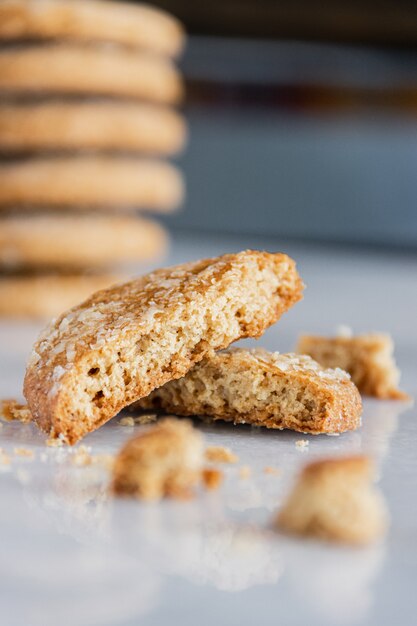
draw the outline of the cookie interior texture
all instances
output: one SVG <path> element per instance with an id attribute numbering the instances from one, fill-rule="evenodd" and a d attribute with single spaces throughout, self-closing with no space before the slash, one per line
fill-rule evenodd
<path id="1" fill-rule="evenodd" d="M 181 415 L 209 415 L 216 419 L 280 429 L 284 428 L 316 434 L 325 433 L 337 433 L 356 428 L 360 425 L 362 405 L 359 393 L 346 371 L 323 368 L 309 357 L 292 354 L 273 353 L 260 349 L 235 349 L 219 353 L 195 366 L 185 377 L 170 382 L 153 392 L 150 396 L 139 401 L 138 406 L 142 408 L 158 408 Z"/>
<path id="2" fill-rule="evenodd" d="M 110 419 L 125 406 L 143 397 L 170 380 L 184 376 L 195 363 L 241 338 L 259 336 L 302 296 L 303 284 L 296 270 L 294 261 L 285 255 L 246 251 L 160 270 L 119 286 L 99 292 L 79 306 L 62 315 L 45 330 L 34 347 L 26 372 L 24 391 L 30 409 L 38 425 L 52 436 L 61 437 L 71 444 Z"/>
<path id="3" fill-rule="evenodd" d="M 388 525 L 388 518 L 385 503 L 379 491 L 373 484 L 374 467 L 369 458 L 364 456 L 357 456 L 335 459 L 325 459 L 311 463 L 305 467 L 278 515 L 276 521 L 277 527 L 283 531 L 295 534 L 313 537 L 329 541 L 351 544 L 367 544 L 382 537 Z"/>

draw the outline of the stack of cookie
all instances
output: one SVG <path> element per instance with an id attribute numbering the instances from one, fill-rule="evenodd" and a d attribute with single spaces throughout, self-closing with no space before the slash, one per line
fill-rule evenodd
<path id="1" fill-rule="evenodd" d="M 170 212 L 180 205 L 183 195 L 181 173 L 164 159 L 183 148 L 186 132 L 184 120 L 172 107 L 180 101 L 182 94 L 181 78 L 172 60 L 181 51 L 184 41 L 182 28 L 174 18 L 151 7 L 104 0 L 1 0 L 0 8 L 0 142 L 0 316 L 52 316 L 83 299 L 90 293 L 119 279 L 118 267 L 126 263 L 152 262 L 163 254 L 167 238 L 162 226 L 146 218 L 138 218 L 133 211 Z"/>

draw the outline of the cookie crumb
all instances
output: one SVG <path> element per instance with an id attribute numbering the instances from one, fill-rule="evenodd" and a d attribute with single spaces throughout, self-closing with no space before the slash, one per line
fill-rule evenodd
<path id="1" fill-rule="evenodd" d="M 84 445 L 81 445 L 75 450 L 73 455 L 69 458 L 72 465 L 79 467 L 83 467 L 92 464 L 92 457 L 90 453 L 91 450 L 92 449 Z"/>
<path id="2" fill-rule="evenodd" d="M 138 435 L 128 440 L 115 458 L 113 473 L 112 490 L 114 494 L 149 500 L 159 500 L 165 496 L 177 499 L 188 499 L 193 496 L 193 488 L 202 480 L 203 440 L 201 435 L 188 420 L 171 418 L 165 418 Z"/>
<path id="3" fill-rule="evenodd" d="M 134 418 L 134 422 L 135 424 L 144 425 L 156 422 L 158 417 L 157 414 L 144 414 Z"/>
<path id="4" fill-rule="evenodd" d="M 16 456 L 20 456 L 29 458 L 33 459 L 34 457 L 34 452 L 31 450 L 27 448 L 23 447 L 15 447 L 14 449 L 14 453 Z"/>
<path id="5" fill-rule="evenodd" d="M 0 465 L 10 465 L 10 458 L 8 454 L 1 449 L 0 450 Z"/>
<path id="6" fill-rule="evenodd" d="M 278 468 L 273 466 L 266 466 L 263 471 L 265 474 L 272 475 L 279 475 L 281 472 L 282 471 Z"/>
<path id="7" fill-rule="evenodd" d="M 239 478 L 244 479 L 249 479 L 252 473 L 250 466 L 245 465 L 239 468 Z"/>
<path id="8" fill-rule="evenodd" d="M 383 536 L 386 530 L 388 518 L 384 501 L 381 494 L 372 484 L 374 469 L 370 459 L 365 456 L 325 459 L 310 463 L 305 466 L 286 502 L 274 522 L 279 529 L 297 535 L 314 537 L 330 541 L 349 544 L 367 544 Z"/>
<path id="9" fill-rule="evenodd" d="M 308 449 L 309 445 L 309 441 L 300 439 L 295 442 L 295 447 L 299 450 L 305 451 Z"/>
<path id="10" fill-rule="evenodd" d="M 19 421 L 23 423 L 28 423 L 32 421 L 32 416 L 30 411 L 27 405 L 24 405 L 12 399 L 0 401 L 0 415 L 7 421 Z"/>
<path id="11" fill-rule="evenodd" d="M 224 478 L 224 474 L 219 470 L 211 468 L 207 468 L 202 470 L 202 479 L 205 486 L 207 490 L 214 490 L 218 489 Z"/>
<path id="12" fill-rule="evenodd" d="M 237 463 L 239 459 L 237 455 L 232 452 L 229 448 L 222 446 L 210 446 L 206 448 L 205 455 L 206 460 L 211 462 L 228 463 Z"/>
<path id="13" fill-rule="evenodd" d="M 121 418 L 118 422 L 118 424 L 125 427 L 132 427 L 135 425 L 135 421 L 133 417 L 129 416 Z"/>

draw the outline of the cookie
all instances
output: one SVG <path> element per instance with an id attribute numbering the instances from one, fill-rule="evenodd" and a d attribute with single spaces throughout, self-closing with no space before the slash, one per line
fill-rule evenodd
<path id="1" fill-rule="evenodd" d="M 90 42 L 108 42 L 147 49 L 163 55 L 176 56 L 181 52 L 184 44 L 184 34 L 182 26 L 175 18 L 160 10 L 146 5 L 96 0 L 3 0 L 0 4 L 0 39 L 5 40 L 38 39 L 43 40 L 54 39 Z"/>
<path id="2" fill-rule="evenodd" d="M 12 319 L 51 318 L 88 297 L 91 293 L 120 281 L 120 277 L 110 274 L 86 275 L 75 275 L 36 274 L 32 275 L 0 276 L 0 316 Z"/>
<path id="3" fill-rule="evenodd" d="M 302 296 L 303 285 L 296 270 L 294 261 L 285 255 L 253 251 L 247 251 L 159 270 L 124 284 L 99 292 L 77 307 L 62 315 L 45 330 L 34 347 L 26 372 L 24 393 L 35 420 L 43 430 L 72 444 L 110 419 L 124 407 L 147 395 L 170 380 L 184 376 L 195 363 L 241 338 L 259 336 Z"/>
<path id="4" fill-rule="evenodd" d="M 388 520 L 385 504 L 381 494 L 372 484 L 374 469 L 369 458 L 361 456 L 320 460 L 309 464 L 303 470 L 287 500 L 276 518 L 275 524 L 281 530 L 293 534 L 347 544 L 367 544 L 381 538 L 386 532 Z"/>
<path id="5" fill-rule="evenodd" d="M 158 224 L 151 221 L 128 216 L 99 216 L 61 215 L 44 216 L 34 215 L 0 217 L 0 267 L 7 270 L 31 268 L 45 269 L 49 268 L 74 269 L 102 268 L 110 265 L 154 260 L 159 257 L 166 251 L 167 237 L 165 229 Z"/>
<path id="6" fill-rule="evenodd" d="M 348 372 L 362 394 L 383 399 L 408 399 L 408 395 L 398 389 L 400 374 L 393 357 L 394 348 L 392 339 L 389 335 L 380 333 L 352 336 L 344 336 L 328 337 L 304 335 L 299 338 L 297 352 L 309 355 L 325 367 L 339 367 Z"/>
<path id="7" fill-rule="evenodd" d="M 188 420 L 179 420 L 172 418 L 166 418 L 127 441 L 116 457 L 113 470 L 112 490 L 114 494 L 148 500 L 158 500 L 165 496 L 179 499 L 188 498 L 193 495 L 193 489 L 201 480 L 204 459 L 203 448 L 203 439 L 201 435 Z"/>
<path id="8" fill-rule="evenodd" d="M 182 98 L 182 85 L 180 75 L 170 61 L 150 55 L 104 47 L 86 47 L 52 44 L 44 46 L 30 45 L 0 50 L 0 92 L 14 94 L 38 93 L 100 95 L 115 96 L 166 103 L 176 103 Z"/>
<path id="9" fill-rule="evenodd" d="M 174 111 L 162 106 L 137 103 L 100 101 L 96 102 L 64 102 L 63 101 L 6 105 L 0 105 L 0 152 L 21 153 L 35 151 L 99 150 L 104 151 L 129 151 L 170 155 L 178 152 L 183 148 L 186 137 L 186 127 L 183 118 Z"/>
<path id="10" fill-rule="evenodd" d="M 33 158 L 25 160 L 4 162 L 0 163 L 0 207 L 38 207 L 43 208 L 54 207 L 118 209 L 143 208 L 161 212 L 168 212 L 176 208 L 183 200 L 183 184 L 181 174 L 174 166 L 162 161 L 120 156 L 70 156 L 57 158 Z"/>
<path id="11" fill-rule="evenodd" d="M 296 431 L 315 434 L 328 433 L 338 433 L 357 428 L 360 424 L 362 406 L 359 393 L 347 374 L 343 370 L 324 369 L 309 357 L 290 354 L 271 353 L 261 349 L 235 349 L 218 353 L 196 365 L 185 377 L 170 382 L 137 403 L 142 408 L 158 408 L 180 415 L 209 415 L 215 420 L 231 421 L 236 424 L 249 424 L 277 429 L 289 428 Z"/>

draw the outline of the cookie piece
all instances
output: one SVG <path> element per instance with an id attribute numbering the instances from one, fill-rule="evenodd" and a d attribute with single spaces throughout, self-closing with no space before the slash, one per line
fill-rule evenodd
<path id="1" fill-rule="evenodd" d="M 339 433 L 356 428 L 360 425 L 362 405 L 359 393 L 346 372 L 341 370 L 325 369 L 309 357 L 290 354 L 272 353 L 262 349 L 234 349 L 218 353 L 195 366 L 185 377 L 170 382 L 137 403 L 142 408 L 160 408 L 179 415 L 209 415 L 215 420 L 231 421 L 236 424 L 243 423 L 277 429 L 287 429 L 314 434 L 329 433 Z"/>
<path id="2" fill-rule="evenodd" d="M 31 39 L 49 40 L 54 39 L 90 42 L 108 42 L 146 49 L 165 55 L 176 56 L 181 52 L 184 44 L 184 34 L 182 26 L 175 18 L 163 11 L 146 5 L 96 0 L 3 0 L 0 4 L 0 39 L 8 41 Z"/>
<path id="3" fill-rule="evenodd" d="M 17 216 L 11 215 L 0 218 L 0 267 L 9 269 L 36 268 L 66 268 L 78 269 L 101 268 L 114 264 L 132 263 L 139 261 L 150 261 L 162 256 L 167 246 L 167 237 L 165 229 L 155 222 L 130 216 L 76 215 L 62 215 L 34 215 Z"/>
<path id="4" fill-rule="evenodd" d="M 181 499 L 188 498 L 193 495 L 193 489 L 201 480 L 203 461 L 203 440 L 201 435 L 188 420 L 179 420 L 172 418 L 168 418 L 161 421 L 127 441 L 116 457 L 113 470 L 112 490 L 114 494 L 149 500 L 158 500 L 165 496 Z"/>
<path id="5" fill-rule="evenodd" d="M 183 148 L 186 137 L 186 127 L 183 118 L 175 112 L 163 106 L 137 103 L 101 101 L 79 102 L 45 102 L 37 103 L 17 103 L 0 106 L 0 152 L 22 153 L 36 151 L 100 150 L 111 151 L 128 151 L 170 155 L 178 152 Z"/>
<path id="6" fill-rule="evenodd" d="M 12 319 L 48 319 L 60 314 L 64 310 L 82 301 L 94 292 L 113 284 L 121 280 L 120 276 L 109 274 L 85 275 L 75 275 L 35 274 L 33 275 L 0 276 L 0 316 Z"/>
<path id="7" fill-rule="evenodd" d="M 110 156 L 75 156 L 56 158 L 36 158 L 20 161 L 1 162 L 0 167 L 0 207 L 45 208 L 50 207 L 91 208 L 110 209 L 108 208 L 140 209 L 144 208 L 160 212 L 168 212 L 176 208 L 182 201 L 184 192 L 181 174 L 174 166 L 162 161 Z"/>
<path id="8" fill-rule="evenodd" d="M 259 336 L 301 297 L 303 285 L 297 273 L 294 261 L 285 255 L 253 251 L 246 251 L 159 270 L 124 284 L 97 293 L 81 305 L 62 315 L 47 328 L 36 343 L 26 371 L 24 393 L 35 420 L 43 430 L 72 444 L 110 419 L 124 407 L 147 395 L 170 380 L 184 376 L 196 362 L 241 338 Z"/>
<path id="9" fill-rule="evenodd" d="M 386 533 L 388 516 L 381 493 L 372 484 L 374 469 L 370 459 L 364 456 L 354 456 L 345 458 L 325 459 L 308 464 L 303 470 L 288 498 L 278 515 L 275 524 L 281 530 L 297 535 L 313 537 L 329 541 L 350 544 L 367 544 L 381 538 Z"/>
<path id="10" fill-rule="evenodd" d="M 0 91 L 15 94 L 24 94 L 44 92 L 59 94 L 76 94 L 117 96 L 166 103 L 178 103 L 182 96 L 182 82 L 178 71 L 168 60 L 145 54 L 105 47 L 88 47 L 52 44 L 43 46 L 30 45 L 0 50 Z"/>
<path id="11" fill-rule="evenodd" d="M 400 374 L 393 357 L 394 348 L 392 339 L 388 334 L 376 333 L 353 336 L 344 336 L 328 337 L 305 335 L 300 337 L 296 348 L 297 352 L 309 355 L 325 367 L 338 367 L 348 372 L 361 393 L 383 399 L 408 399 L 408 395 L 398 389 Z"/>

